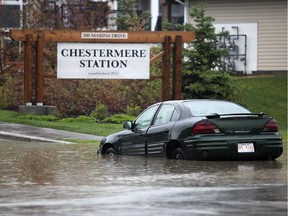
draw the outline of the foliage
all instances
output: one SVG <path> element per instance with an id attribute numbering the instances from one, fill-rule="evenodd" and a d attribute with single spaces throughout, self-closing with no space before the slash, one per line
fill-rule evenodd
<path id="1" fill-rule="evenodd" d="M 18 117 L 21 119 L 29 120 L 44 121 L 52 122 L 57 121 L 57 118 L 54 116 L 50 116 L 34 115 L 22 115 Z"/>
<path id="2" fill-rule="evenodd" d="M 109 123 L 119 123 L 117 124 L 124 123 L 126 121 L 133 121 L 135 118 L 135 116 L 133 116 L 125 114 L 116 114 L 110 117 L 105 118 L 104 121 L 104 122 Z"/>
<path id="3" fill-rule="evenodd" d="M 108 107 L 104 104 L 100 102 L 96 105 L 96 108 L 91 112 L 90 117 L 92 117 L 97 120 L 101 120 L 100 121 L 105 119 L 108 115 Z"/>
<path id="4" fill-rule="evenodd" d="M 228 50 L 226 49 L 217 47 L 217 38 L 228 34 L 228 32 L 215 33 L 215 29 L 213 25 L 214 19 L 213 17 L 205 15 L 205 9 L 204 5 L 199 5 L 196 7 L 192 8 L 190 15 L 194 22 L 194 24 L 177 25 L 182 30 L 191 31 L 195 32 L 196 38 L 184 51 L 183 71 L 183 75 L 182 79 L 183 83 L 183 98 L 215 98 L 232 100 L 236 96 L 235 92 L 237 90 L 233 84 L 235 78 L 229 72 L 223 71 L 219 71 L 218 68 L 221 64 L 221 57 L 227 54 Z"/>
<path id="5" fill-rule="evenodd" d="M 209 70 L 204 72 L 194 71 L 192 72 L 188 70 L 184 76 L 183 85 L 185 86 L 185 90 L 183 93 L 183 98 L 205 98 L 209 99 L 213 98 L 231 100 L 236 100 L 240 101 L 244 94 L 245 90 L 243 86 L 235 86 L 236 77 L 232 76 L 229 72 L 223 71 L 213 71 Z"/>
<path id="6" fill-rule="evenodd" d="M 172 27 L 172 23 L 167 20 L 166 20 L 162 22 L 162 26 L 163 30 L 167 30 L 167 31 L 172 29 L 173 25 Z M 180 27 L 177 29 L 180 30 L 179 28 L 182 28 Z"/>
<path id="7" fill-rule="evenodd" d="M 0 109 L 7 109 L 16 110 L 18 109 L 18 105 L 22 103 L 23 97 L 22 95 L 23 91 L 23 73 L 19 72 L 20 73 L 15 73 L 13 74 L 10 70 L 6 69 L 5 74 L 2 76 L 5 77 L 2 84 L 0 84 Z"/>
<path id="8" fill-rule="evenodd" d="M 138 116 L 140 114 L 141 110 L 142 110 L 140 106 L 134 104 L 132 105 L 127 105 L 125 109 L 125 113 L 128 115 L 134 116 Z"/>
<path id="9" fill-rule="evenodd" d="M 140 31 L 147 30 L 148 24 L 150 23 L 151 15 L 149 11 L 145 11 L 141 14 L 138 14 L 137 11 L 136 0 L 123 0 L 119 2 L 119 10 L 117 18 L 117 26 L 119 30 Z"/>
<path id="10" fill-rule="evenodd" d="M 29 4 L 27 4 L 25 8 L 26 22 L 24 22 L 25 28 L 57 29 L 61 29 L 65 28 L 81 30 L 79 29 L 93 29 L 102 28 L 107 26 L 107 17 L 109 13 L 110 8 L 106 2 L 97 2 L 97 4 L 94 2 L 86 0 L 82 1 L 80 5 L 78 0 L 70 0 L 66 3 L 61 6 L 61 10 L 53 2 L 46 0 L 29 0 Z"/>
<path id="11" fill-rule="evenodd" d="M 126 104 L 137 104 L 142 109 L 160 99 L 161 80 L 88 80 L 53 80 L 53 82 L 46 82 L 44 100 L 44 104 L 55 105 L 60 113 L 66 116 L 83 115 L 88 115 L 92 113 L 99 101 L 106 105 L 110 113 L 116 113 L 125 112 Z"/>
<path id="12" fill-rule="evenodd" d="M 82 123 L 80 122 L 85 123 L 91 123 L 95 122 L 95 118 L 86 116 L 79 116 L 75 118 L 68 117 L 70 118 L 66 118 L 59 120 L 62 122 L 66 122 L 68 123 L 75 122 Z"/>

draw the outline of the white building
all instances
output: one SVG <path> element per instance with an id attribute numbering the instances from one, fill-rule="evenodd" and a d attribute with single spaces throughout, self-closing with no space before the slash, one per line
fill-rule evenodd
<path id="1" fill-rule="evenodd" d="M 207 0 L 208 4 L 207 15 L 213 16 L 216 20 L 216 25 L 226 27 L 234 33 L 231 28 L 229 29 L 230 26 L 239 26 L 239 30 L 240 34 L 246 34 L 248 42 L 247 47 L 247 53 L 255 56 L 251 59 L 247 57 L 247 66 L 251 60 L 253 65 L 252 71 L 264 72 L 279 71 L 287 71 L 287 0 L 244 0 L 240 1 L 236 0 Z M 187 8 L 191 8 L 201 1 L 187 1 Z"/>
<path id="2" fill-rule="evenodd" d="M 206 15 L 211 16 L 215 18 L 215 26 L 217 31 L 228 30 L 232 36 L 224 41 L 231 50 L 231 58 L 226 60 L 228 67 L 241 72 L 249 74 L 253 72 L 269 73 L 272 72 L 287 72 L 287 0 L 205 0 L 207 6 L 206 11 Z M 172 17 L 180 13 L 181 7 L 184 15 L 184 22 L 188 23 L 191 22 L 189 15 L 191 8 L 204 1 L 202 0 L 154 0 L 150 0 L 151 3 L 152 20 L 151 24 L 152 30 L 155 24 L 155 20 L 158 15 L 156 11 L 152 9 L 161 7 L 161 3 L 166 2 L 172 3 L 172 10 L 171 8 Z M 237 51 L 232 42 L 239 47 Z"/>

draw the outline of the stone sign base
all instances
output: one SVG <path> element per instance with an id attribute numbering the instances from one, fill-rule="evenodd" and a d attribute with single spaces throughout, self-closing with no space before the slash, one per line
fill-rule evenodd
<path id="1" fill-rule="evenodd" d="M 52 115 L 57 112 L 57 107 L 55 106 L 50 106 L 44 105 L 40 106 L 30 105 L 22 105 L 24 106 L 19 106 L 19 113 L 25 114 L 36 115 Z"/>

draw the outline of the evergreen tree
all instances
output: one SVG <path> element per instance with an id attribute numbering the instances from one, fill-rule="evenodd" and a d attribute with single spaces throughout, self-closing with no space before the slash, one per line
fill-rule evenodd
<path id="1" fill-rule="evenodd" d="M 218 38 L 229 35 L 228 32 L 215 33 L 215 29 L 213 25 L 214 19 L 213 17 L 205 15 L 205 8 L 202 4 L 193 8 L 190 14 L 193 21 L 193 24 L 178 25 L 178 29 L 191 31 L 195 32 L 196 38 L 183 52 L 184 56 L 183 67 L 183 98 L 211 98 L 226 99 L 230 100 L 234 97 L 236 89 L 233 85 L 233 80 L 235 79 L 230 72 L 220 70 L 222 63 L 220 59 L 228 53 L 227 49 L 217 47 L 217 42 Z"/>
<path id="2" fill-rule="evenodd" d="M 119 11 L 117 15 L 117 20 L 116 18 L 118 30 L 140 31 L 147 30 L 148 26 L 149 22 L 150 24 L 151 15 L 149 11 L 145 11 L 140 14 L 138 13 L 137 8 L 136 0 L 123 0 L 119 1 Z"/>

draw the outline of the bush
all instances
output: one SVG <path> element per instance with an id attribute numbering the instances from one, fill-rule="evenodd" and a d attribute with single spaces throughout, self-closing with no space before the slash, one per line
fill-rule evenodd
<path id="1" fill-rule="evenodd" d="M 80 116 L 76 118 L 65 118 L 59 121 L 64 122 L 76 122 L 87 123 L 91 123 L 95 122 L 95 119 L 92 117 L 84 116 Z"/>
<path id="2" fill-rule="evenodd" d="M 141 110 L 142 110 L 140 106 L 134 105 L 127 105 L 125 109 L 125 113 L 128 115 L 133 116 L 138 116 L 140 114 Z"/>
<path id="3" fill-rule="evenodd" d="M 110 117 L 105 118 L 104 121 L 104 122 L 109 123 L 116 123 L 118 124 L 123 123 L 127 121 L 133 121 L 135 118 L 135 116 L 128 115 L 126 114 L 116 114 Z"/>
<path id="4" fill-rule="evenodd" d="M 95 108 L 90 115 L 90 117 L 94 118 L 94 119 L 102 121 L 103 120 L 108 116 L 108 109 L 106 105 L 100 102 Z"/>
<path id="5" fill-rule="evenodd" d="M 23 104 L 23 73 L 16 73 L 12 75 L 7 75 L 6 79 L 2 78 L 1 77 L 0 90 L 0 109 L 4 109 L 17 110 L 19 105 Z"/>

